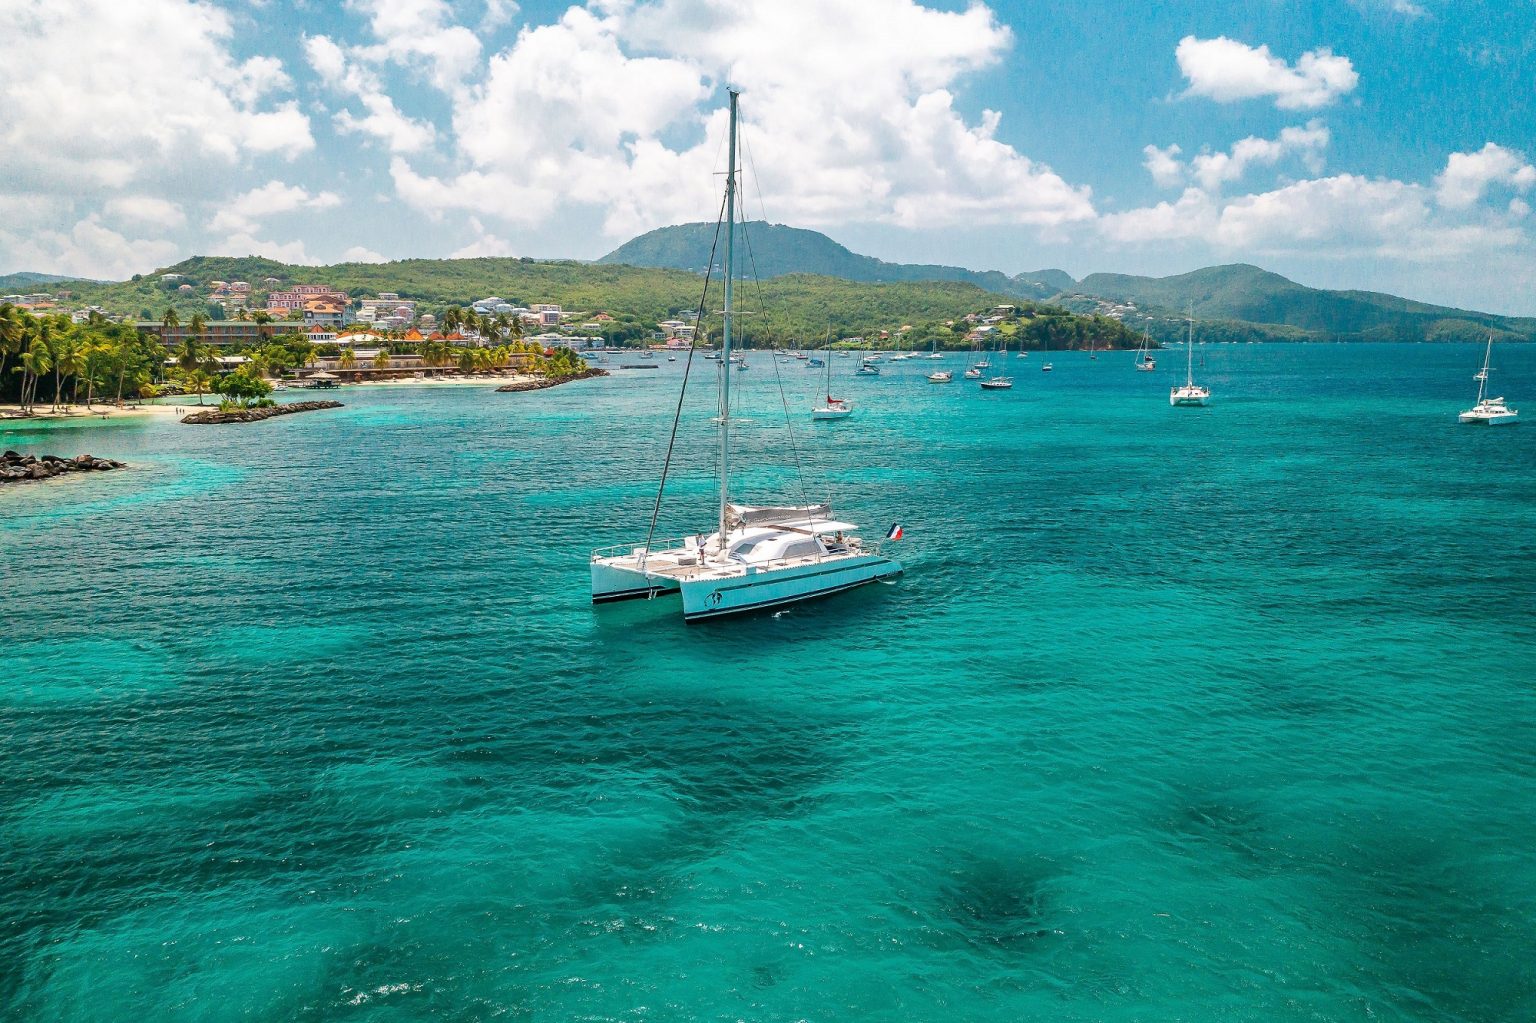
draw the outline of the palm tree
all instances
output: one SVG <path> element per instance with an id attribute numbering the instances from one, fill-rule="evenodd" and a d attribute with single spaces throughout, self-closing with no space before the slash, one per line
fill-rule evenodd
<path id="1" fill-rule="evenodd" d="M 194 388 L 198 398 L 198 404 L 203 406 L 203 395 L 211 381 L 210 374 L 199 368 L 184 373 L 184 382 Z"/>
<path id="2" fill-rule="evenodd" d="M 3 379 L 5 364 L 11 355 L 20 353 L 23 349 L 23 343 L 27 333 L 27 312 L 10 303 L 0 304 L 0 379 Z"/>
<path id="3" fill-rule="evenodd" d="M 42 374 L 48 372 L 52 365 L 50 349 L 39 343 L 35 343 L 21 354 L 19 361 L 23 374 L 21 404 L 23 410 L 29 413 L 33 411 L 37 382 Z"/>
<path id="4" fill-rule="evenodd" d="M 345 348 L 339 355 L 337 364 L 338 368 L 349 369 L 356 367 L 356 354 L 354 350 L 350 348 Z"/>
<path id="5" fill-rule="evenodd" d="M 76 378 L 76 394 L 78 389 L 78 379 L 86 367 L 86 356 L 85 347 L 79 335 L 71 330 L 65 329 L 60 331 L 58 347 L 53 355 L 57 402 L 62 390 L 62 381 L 72 376 Z"/>
<path id="6" fill-rule="evenodd" d="M 180 325 L 179 315 L 173 307 L 167 307 L 161 319 L 163 329 L 162 340 L 168 347 L 171 341 L 171 335 Z"/>
<path id="7" fill-rule="evenodd" d="M 373 361 L 374 368 L 388 368 L 390 364 L 390 355 L 387 348 L 380 348 Z"/>

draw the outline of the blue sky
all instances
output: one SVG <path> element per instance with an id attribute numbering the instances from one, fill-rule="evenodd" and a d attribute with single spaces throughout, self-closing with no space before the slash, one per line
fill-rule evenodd
<path id="1" fill-rule="evenodd" d="M 1460 306 L 1535 315 L 1536 1 L 1355 0 L 1309 3 L 954 3 L 943 0 L 601 0 L 580 4 L 499 0 L 279 0 L 241 5 L 185 0 L 0 0 L 13 39 L 0 54 L 0 267 L 120 278 L 198 253 L 261 254 L 295 262 L 485 255 L 594 258 L 650 227 L 713 217 L 721 150 L 723 83 L 740 83 L 751 159 L 750 215 L 821 230 L 858 251 L 893 260 L 951 263 L 983 269 L 1170 274 L 1220 262 L 1253 262 L 1313 286 L 1374 289 Z"/>

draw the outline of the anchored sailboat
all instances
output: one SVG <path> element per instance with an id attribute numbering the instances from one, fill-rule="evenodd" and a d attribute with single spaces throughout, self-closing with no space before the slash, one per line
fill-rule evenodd
<path id="1" fill-rule="evenodd" d="M 720 373 L 719 506 L 714 532 L 655 543 L 649 534 L 644 543 L 597 550 L 590 557 L 592 599 L 594 604 L 680 591 L 685 621 L 693 621 L 779 606 L 846 590 L 899 574 L 903 566 L 853 534 L 856 525 L 834 518 L 829 504 L 755 506 L 731 501 L 730 371 Z M 729 150 L 726 182 L 724 304 L 722 355 L 728 367 L 732 348 L 737 182 L 738 92 L 729 91 Z M 891 538 L 900 538 L 900 526 L 891 528 Z"/>
<path id="2" fill-rule="evenodd" d="M 1189 334 L 1187 344 L 1187 376 L 1185 385 L 1171 388 L 1170 395 L 1170 405 L 1174 407 L 1197 407 L 1206 405 L 1210 398 L 1210 391 L 1207 386 L 1194 384 L 1192 374 L 1194 344 L 1193 339 L 1193 317 L 1191 308 L 1189 320 Z"/>
<path id="3" fill-rule="evenodd" d="M 1518 410 L 1509 408 L 1503 397 L 1489 398 L 1485 396 L 1490 371 L 1491 351 L 1494 336 L 1490 332 L 1485 352 L 1485 360 L 1481 369 L 1474 377 L 1479 383 L 1478 399 L 1474 408 L 1461 412 L 1458 417 L 1459 423 L 1482 425 L 1510 425 L 1518 422 Z"/>

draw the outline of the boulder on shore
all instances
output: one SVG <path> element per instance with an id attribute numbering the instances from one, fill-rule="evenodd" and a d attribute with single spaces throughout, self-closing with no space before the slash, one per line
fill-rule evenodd
<path id="1" fill-rule="evenodd" d="M 69 458 L 48 454 L 37 456 L 21 454 L 13 450 L 6 450 L 0 457 L 0 483 L 27 482 L 55 478 L 74 472 L 91 471 L 108 471 L 126 467 L 124 462 L 82 454 Z"/>

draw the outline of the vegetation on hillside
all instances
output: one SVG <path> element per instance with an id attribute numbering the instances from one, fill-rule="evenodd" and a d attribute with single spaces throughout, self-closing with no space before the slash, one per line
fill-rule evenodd
<path id="1" fill-rule="evenodd" d="M 612 319 L 586 331 L 615 344 L 635 345 L 650 339 L 658 322 L 696 311 L 703 297 L 704 277 L 684 271 L 604 264 L 507 258 L 396 261 L 382 264 L 349 263 L 326 267 L 291 266 L 262 258 L 195 257 L 174 266 L 120 283 L 69 282 L 75 301 L 146 320 L 161 320 L 167 308 L 176 312 L 181 323 L 196 315 L 211 316 L 207 305 L 208 281 L 247 280 L 257 292 L 302 283 L 324 283 L 358 297 L 390 291 L 417 302 L 419 311 L 442 317 L 476 300 L 495 295 L 516 306 L 545 302 L 590 314 L 607 313 Z M 798 274 L 742 284 L 739 290 L 745 334 L 757 346 L 809 345 L 827 337 L 877 337 L 882 329 L 894 333 L 903 325 L 913 326 L 919 340 L 953 344 L 953 332 L 946 323 L 1000 304 L 1049 308 L 959 282 L 922 281 L 874 283 Z M 718 280 L 706 305 L 706 317 L 714 318 L 720 304 Z M 165 272 L 181 276 L 162 282 Z"/>
<path id="2" fill-rule="evenodd" d="M 1057 269 L 1011 276 L 997 271 L 976 271 L 955 266 L 891 263 L 855 253 L 820 232 L 757 221 L 743 225 L 741 258 L 762 278 L 802 274 L 836 277 L 851 281 L 878 282 L 947 281 L 971 284 L 991 292 L 1019 298 L 1043 299 L 1076 284 L 1070 276 Z M 600 259 L 599 263 L 704 272 L 715 244 L 716 224 L 695 223 L 659 228 L 631 240 Z M 721 257 L 716 251 L 717 269 Z"/>
<path id="3" fill-rule="evenodd" d="M 1492 332 L 1502 340 L 1536 339 L 1536 319 L 1508 317 L 1441 307 L 1378 293 L 1313 289 L 1249 264 L 1211 267 L 1162 279 L 1112 274 L 1092 274 L 1077 285 L 1077 295 L 1062 300 L 1068 307 L 1081 310 L 1099 305 L 1094 298 L 1136 303 L 1139 315 L 1129 317 L 1160 341 L 1182 337 L 1188 309 L 1193 305 L 1197 336 L 1210 340 L 1480 341 Z"/>

